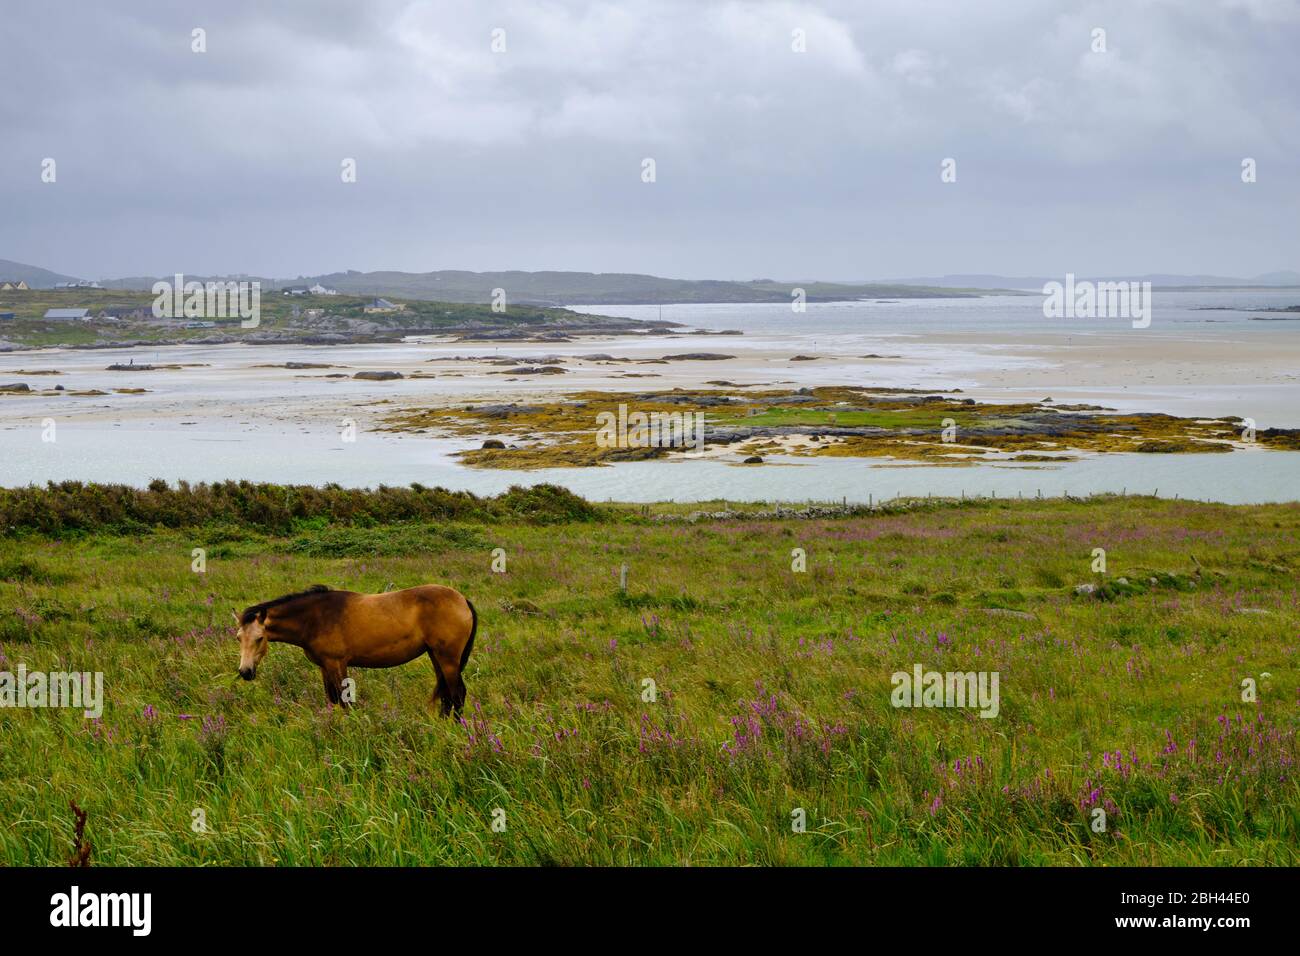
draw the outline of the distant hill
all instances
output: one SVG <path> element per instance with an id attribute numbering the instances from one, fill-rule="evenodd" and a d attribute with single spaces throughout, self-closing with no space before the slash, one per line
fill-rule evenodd
<path id="1" fill-rule="evenodd" d="M 1207 275 L 1147 274 L 1138 276 L 1077 274 L 1078 278 L 1099 281 L 1133 280 L 1151 282 L 1154 287 L 1300 287 L 1300 271 L 1276 271 L 1248 278 Z M 893 279 L 885 281 L 939 288 L 955 287 L 986 290 L 998 289 L 1039 290 L 1049 281 L 1063 281 L 1063 274 L 1052 276 L 1008 276 L 984 274 L 958 274 L 933 277 L 918 277 Z"/>
<path id="2" fill-rule="evenodd" d="M 1262 285 L 1275 285 L 1300 286 L 1300 272 L 1292 271 L 1280 271 L 1262 274 L 1255 277 L 1254 281 Z"/>
<path id="3" fill-rule="evenodd" d="M 0 281 L 7 280 L 21 280 L 27 283 L 30 287 L 44 289 L 51 288 L 56 284 L 62 282 L 77 281 L 77 277 L 67 276 L 38 267 L 3 259 L 0 259 Z"/>
<path id="4" fill-rule="evenodd" d="M 574 306 L 604 304 L 662 304 L 702 302 L 790 302 L 793 288 L 803 288 L 808 301 L 836 301 L 863 298 L 948 298 L 978 295 L 984 292 L 954 288 L 924 288 L 894 283 L 831 283 L 815 281 L 777 281 L 677 280 L 639 274 L 570 272 L 475 272 L 448 270 L 420 273 L 388 271 L 368 272 L 348 271 L 291 279 L 261 279 L 264 289 L 277 289 L 289 285 L 319 285 L 352 295 L 391 295 L 405 298 L 460 303 L 490 303 L 495 289 L 505 289 L 507 302 L 546 306 Z M 105 288 L 148 289 L 155 280 L 147 276 L 104 281 Z M 224 277 L 186 276 L 196 281 Z M 260 277 L 242 276 L 233 278 L 254 279 Z"/>
<path id="5" fill-rule="evenodd" d="M 259 281 L 263 290 L 276 290 L 291 285 L 312 284 L 308 281 L 275 279 L 263 276 L 241 274 L 223 275 L 205 275 L 184 273 L 185 282 L 230 281 Z M 137 291 L 150 291 L 155 282 L 162 280 L 170 282 L 175 278 L 172 274 L 162 276 L 135 276 L 99 280 L 103 289 Z"/>
<path id="6" fill-rule="evenodd" d="M 452 270 L 422 272 L 351 270 L 289 279 L 250 275 L 205 276 L 187 273 L 186 280 L 257 280 L 267 292 L 290 286 L 319 284 L 345 294 L 469 304 L 491 303 L 495 289 L 505 289 L 507 304 L 565 306 L 637 304 L 791 302 L 792 290 L 801 287 L 810 302 L 841 301 L 868 298 L 963 298 L 1017 290 L 1039 292 L 1047 281 L 1060 281 L 1064 276 L 1007 276 L 988 274 L 964 274 L 850 282 L 757 279 L 746 281 L 672 279 L 643 274 L 558 271 L 513 271 L 479 272 Z M 1300 272 L 1278 270 L 1248 279 L 1208 275 L 1149 274 L 1140 276 L 1078 275 L 1091 280 L 1135 279 L 1163 287 L 1300 287 Z M 47 288 L 74 278 L 0 259 L 0 278 L 22 278 L 35 288 Z M 157 279 L 171 280 L 172 276 L 138 276 L 101 280 L 104 289 L 149 290 Z"/>

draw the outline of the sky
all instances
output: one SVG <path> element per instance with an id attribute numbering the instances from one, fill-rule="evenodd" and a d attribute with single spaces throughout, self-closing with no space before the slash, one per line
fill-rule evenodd
<path id="1" fill-rule="evenodd" d="M 0 256 L 85 278 L 184 273 L 290 277 L 346 270 L 564 270 L 649 273 L 682 278 L 851 280 L 964 273 L 1019 275 L 1191 273 L 1250 276 L 1300 264 L 1300 0 L 826 0 L 819 2 L 384 0 L 6 0 L 0 30 Z M 1243 161 L 1254 160 L 1255 182 L 1243 182 Z"/>

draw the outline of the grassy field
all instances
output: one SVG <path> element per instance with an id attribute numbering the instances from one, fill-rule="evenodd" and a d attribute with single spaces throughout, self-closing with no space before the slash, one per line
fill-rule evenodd
<path id="1" fill-rule="evenodd" d="M 0 500 L 0 669 L 103 671 L 106 705 L 98 721 L 71 710 L 3 708 L 0 721 L 0 864 L 61 865 L 72 851 L 72 800 L 87 811 L 93 864 L 481 864 L 1294 865 L 1300 862 L 1300 792 L 1297 781 L 1300 505 L 1233 507 L 1145 498 L 925 503 L 836 517 L 685 520 L 682 507 L 548 509 L 518 504 L 466 507 L 438 520 L 404 506 L 385 510 L 344 491 L 311 507 L 179 510 L 163 499 L 124 518 L 121 506 L 23 509 Z M 329 710 L 315 669 L 295 647 L 273 646 L 254 683 L 239 682 L 231 610 L 318 582 L 365 592 L 437 581 L 462 589 L 480 612 L 464 723 L 437 719 L 427 704 L 435 682 L 426 659 L 392 670 L 356 670 L 358 706 Z M 892 707 L 892 673 L 925 670 L 998 672 L 999 715 L 985 720 L 974 709 Z M 1106 549 L 1106 574 L 1092 571 L 1094 548 Z M 194 548 L 206 549 L 206 572 L 192 571 Z"/>

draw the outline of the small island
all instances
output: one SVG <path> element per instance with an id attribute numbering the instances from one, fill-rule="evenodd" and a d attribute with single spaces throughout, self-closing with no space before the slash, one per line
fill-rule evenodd
<path id="1" fill-rule="evenodd" d="M 1089 453 L 1227 453 L 1250 443 L 1270 449 L 1300 450 L 1300 429 L 1261 429 L 1252 433 L 1238 417 L 1186 418 L 1158 413 L 1125 413 L 1095 405 L 1038 403 L 1001 404 L 910 389 L 830 386 L 793 389 L 678 389 L 649 392 L 583 391 L 552 401 L 517 404 L 488 403 L 395 411 L 387 416 L 383 427 L 390 431 L 438 430 L 458 436 L 495 439 L 458 454 L 463 463 L 476 467 L 518 469 L 599 466 L 622 461 L 658 459 L 693 451 L 697 456 L 744 460 L 776 455 L 881 458 L 933 465 L 970 465 L 1000 461 L 1023 463 L 1061 463 Z M 601 441 L 600 421 L 628 421 L 630 410 L 679 430 L 700 424 L 692 440 L 641 439 L 632 428 L 624 441 Z"/>

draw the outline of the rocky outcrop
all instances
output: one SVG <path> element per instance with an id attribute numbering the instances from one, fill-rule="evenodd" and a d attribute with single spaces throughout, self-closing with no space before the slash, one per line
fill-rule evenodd
<path id="1" fill-rule="evenodd" d="M 550 375 L 565 374 L 565 369 L 552 365 L 542 365 L 540 366 L 517 366 L 506 370 L 489 373 L 490 374 L 500 374 L 541 375 Z"/>
<path id="2" fill-rule="evenodd" d="M 404 377 L 402 373 L 390 370 L 382 370 L 380 371 L 363 371 L 355 373 L 352 377 L 353 379 L 373 381 L 386 381 L 403 379 Z"/>

